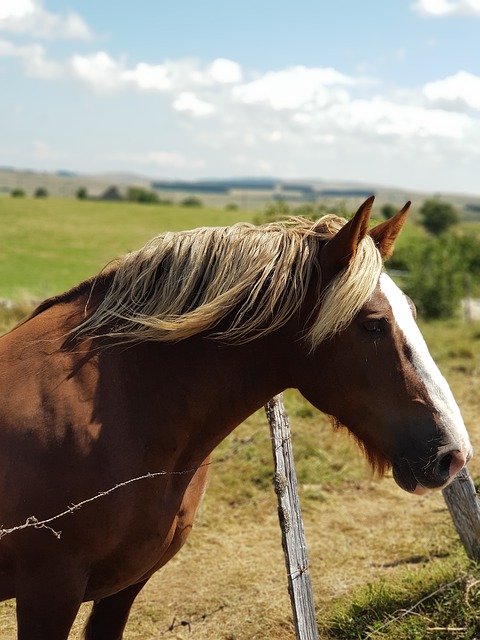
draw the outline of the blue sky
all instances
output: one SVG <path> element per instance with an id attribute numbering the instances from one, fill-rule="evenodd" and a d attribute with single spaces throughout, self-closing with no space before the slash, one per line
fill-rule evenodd
<path id="1" fill-rule="evenodd" d="M 0 165 L 49 170 L 64 168 L 84 172 L 125 171 L 160 177 L 266 176 L 364 181 L 413 189 L 480 193 L 480 0 L 353 0 L 319 1 L 245 0 L 241 2 L 138 0 L 134 2 L 86 0 L 0 0 Z"/>

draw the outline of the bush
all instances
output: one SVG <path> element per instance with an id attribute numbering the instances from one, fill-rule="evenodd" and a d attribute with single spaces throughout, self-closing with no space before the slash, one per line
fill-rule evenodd
<path id="1" fill-rule="evenodd" d="M 435 319 L 452 317 L 458 312 L 461 300 L 464 296 L 465 281 L 469 266 L 469 259 L 465 252 L 460 238 L 454 236 L 442 235 L 442 236 L 415 241 L 409 248 L 407 260 L 408 264 L 409 276 L 405 286 L 405 291 L 413 300 L 418 308 L 419 314 L 428 319 Z"/>
<path id="2" fill-rule="evenodd" d="M 238 204 L 234 203 L 229 203 L 225 205 L 225 210 L 228 211 L 237 211 L 239 208 Z"/>
<path id="3" fill-rule="evenodd" d="M 282 200 L 277 200 L 267 204 L 263 213 L 259 214 L 254 220 L 255 224 L 263 224 L 284 219 L 291 215 L 303 217 L 313 221 L 318 219 L 327 214 L 334 214 L 346 218 L 351 218 L 351 212 L 347 210 L 344 202 L 339 202 L 333 205 L 309 203 L 302 204 L 292 209 L 286 201 Z"/>
<path id="4" fill-rule="evenodd" d="M 81 187 L 77 189 L 76 194 L 76 198 L 80 200 L 86 200 L 88 197 L 88 192 L 86 187 Z"/>
<path id="5" fill-rule="evenodd" d="M 34 195 L 34 197 L 37 198 L 47 198 L 49 194 L 48 193 L 47 189 L 43 187 L 39 187 L 35 190 Z"/>
<path id="6" fill-rule="evenodd" d="M 180 205 L 186 207 L 203 207 L 203 203 L 198 197 L 194 196 L 190 196 L 180 201 Z"/>
<path id="7" fill-rule="evenodd" d="M 22 198 L 26 195 L 24 190 L 20 188 L 16 188 L 12 190 L 10 195 L 14 198 Z"/>
<path id="8" fill-rule="evenodd" d="M 127 193 L 127 200 L 134 202 L 152 204 L 156 204 L 159 202 L 159 198 L 156 192 L 148 190 L 144 188 L 140 187 L 129 187 Z"/>
<path id="9" fill-rule="evenodd" d="M 477 238 L 469 236 L 459 236 L 456 240 L 464 260 L 466 267 L 468 273 L 479 278 L 480 276 L 480 243 Z"/>
<path id="10" fill-rule="evenodd" d="M 433 235 L 437 236 L 444 232 L 453 225 L 458 223 L 459 219 L 458 213 L 453 206 L 449 203 L 434 199 L 429 199 L 424 202 L 420 210 L 420 217 L 421 223 L 427 231 Z"/>
<path id="11" fill-rule="evenodd" d="M 267 204 L 264 211 L 262 223 L 268 223 L 284 219 L 293 213 L 289 206 L 285 201 L 281 200 L 277 200 Z"/>
<path id="12" fill-rule="evenodd" d="M 386 220 L 391 218 L 397 213 L 397 209 L 394 205 L 390 203 L 387 203 L 383 205 L 381 209 L 381 213 L 382 217 Z"/>

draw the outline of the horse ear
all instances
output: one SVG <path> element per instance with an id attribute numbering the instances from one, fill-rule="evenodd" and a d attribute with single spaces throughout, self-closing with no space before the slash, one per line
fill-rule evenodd
<path id="1" fill-rule="evenodd" d="M 367 235 L 370 216 L 371 211 L 374 200 L 373 194 L 360 206 L 354 217 L 341 228 L 324 246 L 320 254 L 320 263 L 324 277 L 328 280 L 342 269 L 348 266 L 355 256 L 359 242 Z"/>
<path id="2" fill-rule="evenodd" d="M 384 260 L 388 258 L 392 255 L 395 241 L 401 230 L 406 220 L 408 211 L 412 202 L 408 201 L 400 211 L 393 217 L 371 229 L 369 233 L 376 245 L 381 255 Z"/>

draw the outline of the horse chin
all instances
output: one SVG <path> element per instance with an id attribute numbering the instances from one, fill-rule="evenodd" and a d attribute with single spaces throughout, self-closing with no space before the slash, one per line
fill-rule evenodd
<path id="1" fill-rule="evenodd" d="M 419 483 L 406 459 L 393 463 L 393 476 L 395 481 L 399 487 L 408 492 L 417 495 L 423 495 L 429 491 L 429 489 Z"/>
<path id="2" fill-rule="evenodd" d="M 417 484 L 417 486 L 415 490 L 412 493 L 416 495 L 423 495 L 429 492 L 430 490 L 426 487 L 420 484 Z"/>

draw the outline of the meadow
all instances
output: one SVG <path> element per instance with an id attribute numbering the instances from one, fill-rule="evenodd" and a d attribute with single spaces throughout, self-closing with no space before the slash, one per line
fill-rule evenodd
<path id="1" fill-rule="evenodd" d="M 321 639 L 407 640 L 473 638 L 479 637 L 480 571 L 465 556 L 440 493 L 420 497 L 410 496 L 398 488 L 389 474 L 384 480 L 374 477 L 352 439 L 342 431 L 334 431 L 328 420 L 293 391 L 286 392 L 285 401 L 292 424 L 293 440 Z M 183 550 L 149 582 L 136 601 L 125 636 L 127 640 L 181 639 L 210 640 L 290 640 L 294 637 L 276 509 L 276 500 L 271 481 L 273 468 L 268 427 L 262 410 L 245 421 L 215 452 L 209 486 L 192 535 Z M 54 294 L 97 272 L 101 267 L 118 254 L 135 248 L 160 231 L 254 219 L 254 212 L 61 200 L 0 200 L 1 251 L 0 256 L 0 298 L 15 302 L 1 313 L 1 329 L 6 330 L 27 311 L 31 300 Z M 475 448 L 480 438 L 478 381 L 480 357 L 480 325 L 456 320 L 421 325 L 433 355 L 448 379 L 459 402 Z M 0 604 L 0 636 L 6 640 L 15 638 L 14 601 Z M 78 639 L 90 605 L 85 604 L 70 638 Z M 474 457 L 469 469 L 476 480 L 480 475 L 480 462 Z M 405 242 L 415 230 L 408 230 Z"/>

